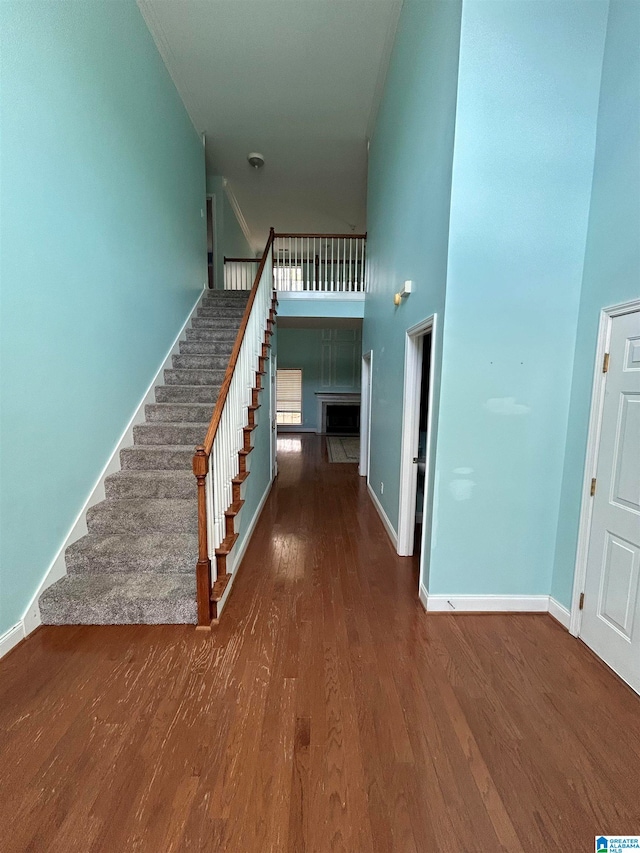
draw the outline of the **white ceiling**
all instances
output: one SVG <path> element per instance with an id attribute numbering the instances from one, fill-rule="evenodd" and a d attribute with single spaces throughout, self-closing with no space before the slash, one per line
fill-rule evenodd
<path id="1" fill-rule="evenodd" d="M 247 223 L 254 249 L 262 248 L 271 224 L 279 231 L 344 232 L 365 230 L 367 143 L 381 94 L 402 0 L 138 0 L 139 6 L 198 131 L 206 133 L 207 174 L 225 176 Z M 250 150 L 264 154 L 266 165 L 258 172 L 245 161 Z"/>

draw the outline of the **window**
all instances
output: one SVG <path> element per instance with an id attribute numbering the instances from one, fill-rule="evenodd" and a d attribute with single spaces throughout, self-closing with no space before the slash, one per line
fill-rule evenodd
<path id="1" fill-rule="evenodd" d="M 276 376 L 276 419 L 278 425 L 302 425 L 302 371 L 298 369 L 278 369 Z"/>

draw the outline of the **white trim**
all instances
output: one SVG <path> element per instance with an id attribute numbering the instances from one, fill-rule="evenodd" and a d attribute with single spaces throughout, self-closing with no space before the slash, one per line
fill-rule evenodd
<path id="1" fill-rule="evenodd" d="M 640 298 L 601 310 L 596 350 L 587 443 L 579 524 L 578 544 L 577 545 L 569 631 L 575 636 L 579 636 L 582 618 L 582 612 L 579 606 L 580 594 L 584 591 L 589 543 L 591 528 L 593 503 L 590 492 L 592 478 L 596 476 L 601 427 L 604 402 L 604 394 L 607 375 L 602 372 L 603 355 L 609 350 L 612 320 L 616 317 L 640 311 Z"/>
<path id="2" fill-rule="evenodd" d="M 228 200 L 232 208 L 241 229 L 249 245 L 253 250 L 254 243 L 251 231 L 245 218 L 239 203 L 229 183 L 228 179 L 223 177 L 222 181 L 222 185 Z M 256 262 L 260 263 L 260 258 L 256 258 Z"/>
<path id="3" fill-rule="evenodd" d="M 369 481 L 370 455 L 371 421 L 371 401 L 373 358 L 373 351 L 370 350 L 362 355 L 361 388 L 360 425 L 360 448 L 359 475 L 366 478 L 367 485 Z"/>
<path id="4" fill-rule="evenodd" d="M 0 637 L 0 659 L 4 656 L 20 642 L 25 638 L 25 631 L 24 622 L 22 619 L 20 622 L 9 629 L 3 634 Z"/>
<path id="5" fill-rule="evenodd" d="M 277 434 L 294 433 L 310 433 L 317 434 L 317 429 L 314 427 L 305 427 L 298 425 L 277 425 Z"/>
<path id="6" fill-rule="evenodd" d="M 238 548 L 231 567 L 229 571 L 230 579 L 219 602 L 217 604 L 218 619 L 222 611 L 228 598 L 236 576 L 241 565 L 242 561 L 262 511 L 270 493 L 275 478 L 272 478 L 268 484 L 252 519 Z M 231 553 L 233 554 L 234 548 Z"/>
<path id="7" fill-rule="evenodd" d="M 428 601 L 429 597 L 428 592 L 423 583 L 421 581 L 419 584 L 419 600 L 423 607 L 426 613 L 428 610 Z"/>
<path id="8" fill-rule="evenodd" d="M 189 90 L 179 76 L 177 70 L 176 62 L 166 34 L 158 19 L 151 0 L 137 0 L 137 6 L 154 41 L 157 49 L 170 76 L 194 128 L 200 137 L 204 135 L 196 119 L 196 111 Z"/>
<path id="9" fill-rule="evenodd" d="M 64 555 L 67 548 L 87 533 L 86 513 L 89 508 L 105 499 L 104 479 L 121 469 L 119 457 L 120 450 L 133 445 L 133 427 L 145 422 L 145 405 L 155 402 L 155 386 L 164 385 L 164 370 L 172 367 L 171 357 L 179 351 L 179 345 L 186 328 L 198 306 L 205 291 L 201 291 L 162 363 L 149 385 L 109 458 L 105 464 L 95 483 L 43 577 L 23 616 L 25 635 L 31 633 L 41 622 L 38 604 L 39 597 L 47 588 L 67 574 Z"/>
<path id="10" fill-rule="evenodd" d="M 414 552 L 415 511 L 417 487 L 417 469 L 413 459 L 418 444 L 419 430 L 420 402 L 424 338 L 427 334 L 431 335 L 431 350 L 427 432 L 425 456 L 425 484 L 422 516 L 426 518 L 424 510 L 429 497 L 430 455 L 431 456 L 435 354 L 436 314 L 406 330 L 405 343 L 405 358 L 400 478 L 399 486 L 398 539 L 397 551 L 400 556 L 411 556 Z M 420 577 L 423 576 L 423 564 L 425 548 L 422 548 L 420 560 Z"/>
<path id="11" fill-rule="evenodd" d="M 549 612 L 549 595 L 438 595 L 428 594 L 425 589 L 427 612 L 434 612 Z"/>
<path id="12" fill-rule="evenodd" d="M 551 596 L 549 596 L 549 603 L 548 610 L 549 614 L 565 628 L 569 631 L 571 616 L 569 609 L 567 608 Z"/>
<path id="13" fill-rule="evenodd" d="M 390 521 L 385 511 L 370 484 L 367 482 L 367 490 L 376 509 L 381 519 L 387 533 L 395 549 L 397 549 L 397 534 Z"/>

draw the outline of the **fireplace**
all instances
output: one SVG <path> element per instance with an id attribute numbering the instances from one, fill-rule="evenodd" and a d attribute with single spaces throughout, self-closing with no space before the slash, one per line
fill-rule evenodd
<path id="1" fill-rule="evenodd" d="M 327 404 L 326 409 L 326 434 L 351 434 L 355 435 L 359 434 L 360 420 L 360 406 L 356 404 Z"/>
<path id="2" fill-rule="evenodd" d="M 359 434 L 360 420 L 360 393 L 332 393 L 316 392 L 316 397 L 318 401 L 318 433 L 323 434 L 351 434 L 355 435 Z"/>

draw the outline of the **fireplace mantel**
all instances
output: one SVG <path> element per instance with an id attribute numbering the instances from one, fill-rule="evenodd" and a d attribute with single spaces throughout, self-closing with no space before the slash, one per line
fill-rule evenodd
<path id="1" fill-rule="evenodd" d="M 318 434 L 326 434 L 326 421 L 327 405 L 360 405 L 361 399 L 360 393 L 341 393 L 315 392 L 318 406 Z"/>

